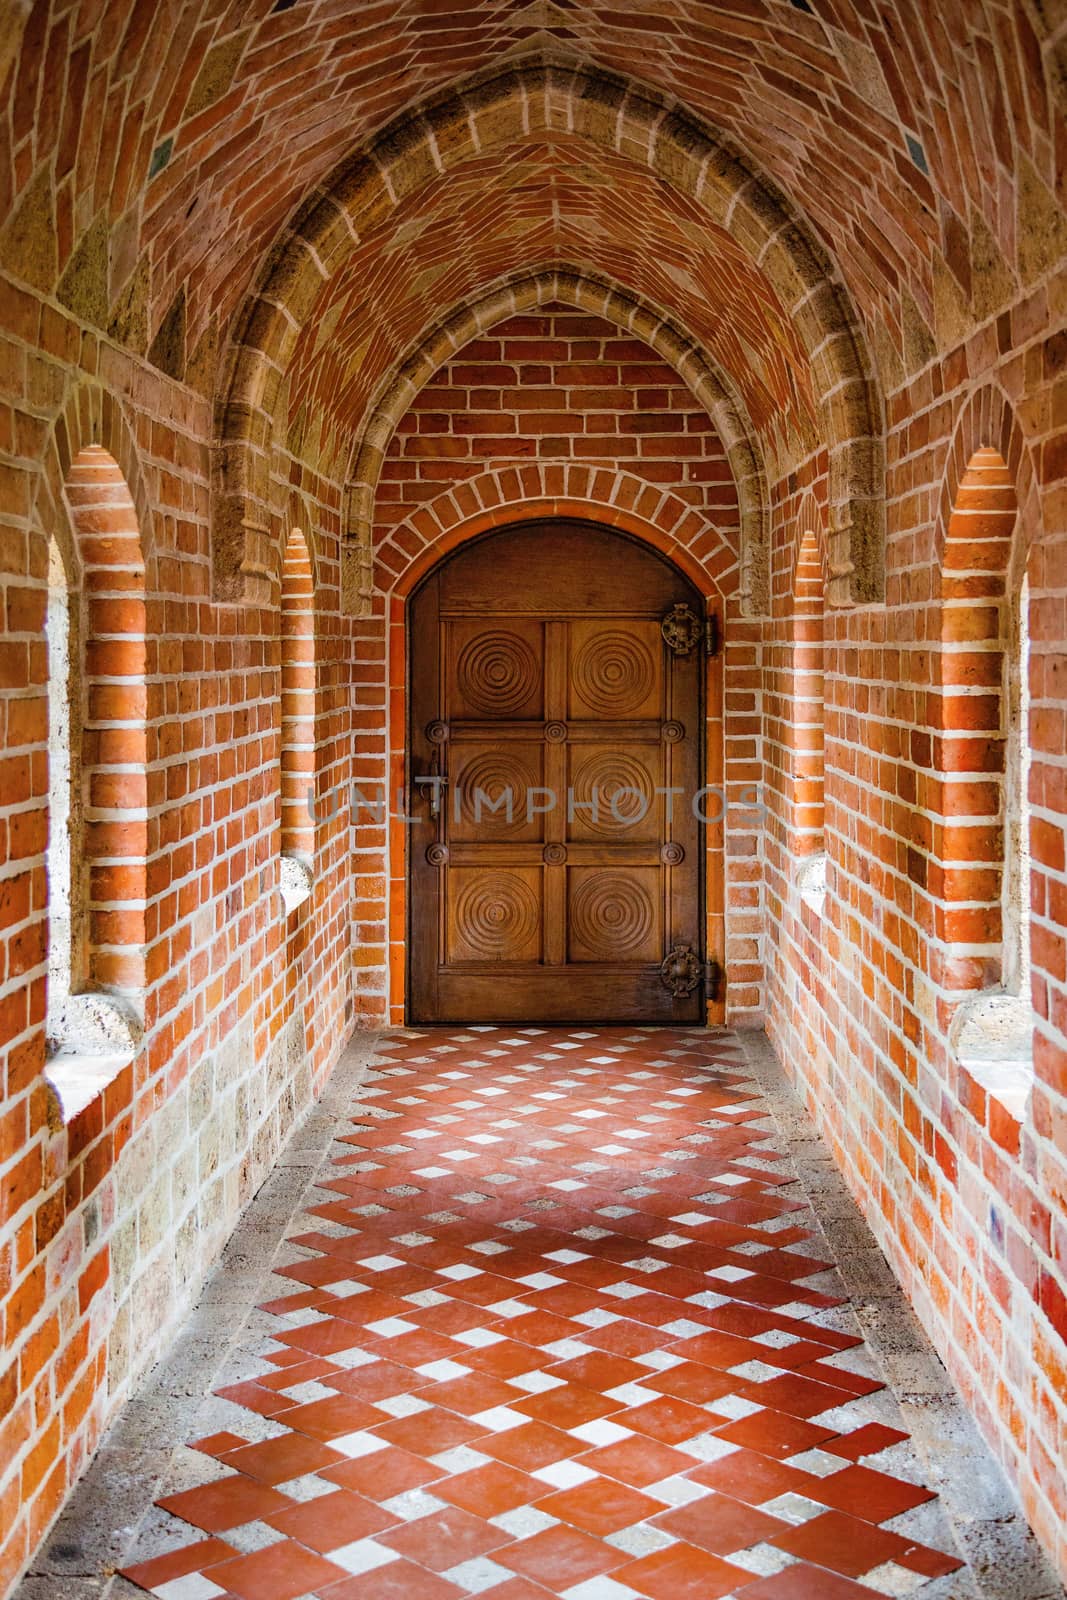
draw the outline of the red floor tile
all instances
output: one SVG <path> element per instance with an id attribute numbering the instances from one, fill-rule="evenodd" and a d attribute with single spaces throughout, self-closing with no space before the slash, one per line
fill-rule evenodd
<path id="1" fill-rule="evenodd" d="M 483 1373 L 476 1373 L 444 1382 L 433 1383 L 420 1392 L 420 1398 L 434 1405 L 468 1416 L 494 1407 L 510 1405 L 526 1397 L 504 1381 Z M 461 1351 L 456 1358 L 461 1358 Z"/>
<path id="2" fill-rule="evenodd" d="M 288 1537 L 320 1553 L 326 1553 L 348 1543 L 372 1536 L 383 1529 L 394 1525 L 398 1519 L 371 1501 L 356 1494 L 339 1489 L 336 1493 L 320 1496 L 310 1501 L 270 1515 L 263 1519 Z"/>
<path id="3" fill-rule="evenodd" d="M 721 1419 L 685 1401 L 666 1396 L 619 1414 L 615 1419 L 621 1425 L 669 1444 L 675 1444 L 693 1437 L 697 1434 L 714 1430 Z"/>
<path id="4" fill-rule="evenodd" d="M 825 1443 L 822 1447 L 827 1451 L 855 1462 L 862 1456 L 879 1453 L 893 1444 L 909 1438 L 906 1433 L 878 1423 L 872 1423 Z"/>
<path id="5" fill-rule="evenodd" d="M 566 1361 L 552 1368 L 552 1377 L 600 1391 L 605 1391 L 624 1384 L 641 1382 L 649 1375 L 649 1368 L 620 1356 L 598 1352 Z"/>
<path id="6" fill-rule="evenodd" d="M 751 1574 L 691 1545 L 677 1544 L 625 1566 L 615 1574 L 616 1580 L 635 1589 L 655 1600 L 716 1600 L 749 1581 Z"/>
<path id="7" fill-rule="evenodd" d="M 662 1339 L 656 1330 L 641 1323 L 627 1320 L 609 1324 L 605 1327 L 582 1332 L 583 1342 L 620 1355 L 630 1357 L 643 1354 L 662 1347 Z M 649 1368 L 642 1368 L 646 1381 L 649 1375 Z"/>
<path id="8" fill-rule="evenodd" d="M 451 1412 L 435 1410 L 383 1422 L 375 1431 L 377 1436 L 402 1449 L 429 1457 L 476 1439 L 487 1431 L 474 1421 Z"/>
<path id="9" fill-rule="evenodd" d="M 467 1600 L 467 1592 L 440 1576 L 405 1560 L 398 1559 L 367 1573 L 352 1577 L 322 1591 L 322 1600 L 462 1600 Z"/>
<path id="10" fill-rule="evenodd" d="M 217 1395 L 256 1413 L 268 1417 L 292 1407 L 292 1401 L 286 1397 L 277 1393 L 272 1389 L 255 1382 L 246 1382 L 215 1391 Z"/>
<path id="11" fill-rule="evenodd" d="M 475 1515 L 488 1519 L 534 1501 L 546 1492 L 546 1485 L 503 1463 L 492 1462 L 486 1465 L 447 1479 L 434 1487 L 434 1494 Z"/>
<path id="12" fill-rule="evenodd" d="M 190 1523 L 211 1532 L 221 1531 L 286 1509 L 293 1503 L 286 1496 L 253 1479 L 239 1473 L 230 1477 L 165 1498 L 159 1502 L 164 1509 Z"/>
<path id="13" fill-rule="evenodd" d="M 789 1532 L 790 1524 L 727 1495 L 716 1493 L 658 1517 L 656 1525 L 689 1543 L 723 1556 L 757 1543 L 770 1541 Z"/>
<path id="14" fill-rule="evenodd" d="M 279 1483 L 339 1463 L 344 1459 L 343 1455 L 318 1441 L 314 1441 L 300 1434 L 293 1433 L 239 1448 L 222 1458 L 226 1465 L 269 1484 Z"/>
<path id="15" fill-rule="evenodd" d="M 462 1346 L 456 1347 L 463 1351 L 461 1358 L 464 1364 L 476 1370 L 504 1379 L 514 1377 L 541 1367 L 546 1359 L 540 1349 L 509 1339 L 505 1339 L 500 1343 L 481 1349 L 467 1350 Z"/>
<path id="16" fill-rule="evenodd" d="M 930 1491 L 908 1482 L 859 1465 L 853 1465 L 818 1482 L 809 1492 L 810 1497 L 837 1509 L 850 1512 L 871 1522 L 881 1522 L 934 1497 Z"/>
<path id="17" fill-rule="evenodd" d="M 442 1477 L 442 1469 L 410 1453 L 397 1448 L 388 1448 L 365 1457 L 345 1461 L 321 1471 L 320 1476 L 370 1499 L 381 1501 L 422 1486 Z"/>
<path id="18" fill-rule="evenodd" d="M 685 1362 L 664 1372 L 650 1372 L 644 1381 L 644 1386 L 668 1395 L 699 1405 L 705 1405 L 735 1391 L 735 1381 L 728 1374 L 691 1362 Z"/>
<path id="19" fill-rule="evenodd" d="M 714 1462 L 697 1466 L 690 1474 L 694 1479 L 717 1490 L 756 1505 L 785 1493 L 804 1494 L 813 1476 L 769 1456 L 742 1449 Z"/>
<path id="20" fill-rule="evenodd" d="M 755 1107 L 732 1119 L 715 1114 L 754 1094 L 736 1054 L 699 1034 L 588 1029 L 521 1033 L 418 1030 L 386 1041 L 382 1050 L 407 1071 L 380 1080 L 381 1121 L 354 1107 L 337 1171 L 318 1175 L 335 1198 L 311 1208 L 316 1217 L 351 1230 L 342 1237 L 302 1222 L 294 1239 L 316 1255 L 286 1270 L 293 1289 L 268 1303 L 268 1316 L 313 1308 L 325 1317 L 297 1328 L 281 1323 L 265 1376 L 228 1387 L 228 1399 L 281 1425 L 278 1437 L 251 1444 L 235 1429 L 197 1442 L 236 1476 L 163 1502 L 208 1531 L 266 1519 L 286 1541 L 245 1556 L 214 1537 L 132 1570 L 141 1585 L 209 1569 L 229 1600 L 291 1600 L 310 1591 L 326 1600 L 454 1600 L 469 1593 L 442 1575 L 465 1561 L 487 1558 L 514 1575 L 478 1593 L 486 1600 L 545 1600 L 599 1576 L 654 1599 L 845 1600 L 867 1560 L 893 1559 L 924 1577 L 953 1571 L 956 1557 L 914 1545 L 876 1525 L 927 1495 L 925 1490 L 856 1463 L 904 1436 L 877 1423 L 840 1435 L 817 1419 L 873 1385 L 829 1360 L 858 1340 L 778 1309 L 793 1300 L 815 1307 L 829 1302 L 802 1282 L 820 1263 L 786 1248 L 810 1237 L 804 1205 L 779 1192 L 790 1173 L 762 1150 L 759 1171 L 736 1165 L 766 1138 Z M 768 1580 L 731 1564 L 730 1553 L 771 1538 L 801 1560 Z M 678 1543 L 638 1561 L 606 1540 L 642 1521 L 672 1532 Z M 328 1553 L 370 1537 L 397 1558 L 358 1576 L 344 1572 Z M 793 1491 L 827 1506 L 822 1515 L 796 1526 L 769 1514 L 766 1503 Z M 779 1459 L 821 1444 L 843 1460 L 834 1477 L 804 1472 Z M 557 1524 L 520 1539 L 489 1522 L 534 1505 Z M 684 1477 L 713 1492 L 677 1507 L 648 1492 L 663 1479 Z M 404 1523 L 385 1504 L 420 1489 L 448 1507 Z M 710 1432 L 739 1448 L 708 1463 L 680 1446 Z M 332 1494 L 296 1500 L 270 1486 L 315 1473 Z M 746 1178 L 742 1190 L 713 1207 L 698 1197 L 731 1171 Z M 762 1408 L 736 1421 L 709 1407 L 734 1394 Z M 779 1373 L 760 1384 L 728 1370 L 753 1360 Z M 699 1124 L 704 1139 L 688 1163 L 670 1156 Z M 620 1147 L 605 1173 L 589 1172 L 598 1144 Z M 597 1427 L 630 1435 L 596 1446 Z M 734 1281 L 713 1276 L 726 1265 L 750 1274 Z M 796 1212 L 796 1221 L 767 1233 L 764 1224 Z M 630 1404 L 625 1385 L 657 1397 Z M 707 1290 L 728 1298 L 708 1307 L 699 1302 Z M 691 1245 L 659 1242 L 682 1232 Z M 286 1393 L 309 1383 L 311 1399 Z M 749 1255 L 748 1241 L 773 1247 Z"/>
<path id="21" fill-rule="evenodd" d="M 493 1554 L 494 1561 L 536 1581 L 556 1593 L 611 1570 L 628 1559 L 622 1552 L 573 1528 L 555 1526 Z"/>
<path id="22" fill-rule="evenodd" d="M 739 1392 L 757 1404 L 787 1413 L 798 1418 L 816 1417 L 820 1412 L 843 1404 L 841 1390 L 825 1383 L 791 1373 L 759 1384 L 739 1385 Z"/>
<path id="23" fill-rule="evenodd" d="M 643 1434 L 599 1448 L 582 1457 L 582 1466 L 638 1488 L 687 1471 L 694 1466 L 694 1459 Z"/>
<path id="24" fill-rule="evenodd" d="M 824 1440 L 834 1437 L 834 1430 L 773 1410 L 764 1410 L 716 1428 L 718 1436 L 731 1442 L 767 1455 L 787 1456 L 820 1446 Z"/>
<path id="25" fill-rule="evenodd" d="M 577 1384 L 570 1384 L 539 1395 L 528 1396 L 512 1391 L 511 1408 L 549 1425 L 565 1430 L 571 1429 L 621 1411 L 624 1403 L 607 1397 Z"/>
<path id="26" fill-rule="evenodd" d="M 397 1551 L 408 1559 L 437 1572 L 444 1572 L 455 1566 L 495 1550 L 510 1541 L 511 1536 L 456 1506 L 445 1511 L 424 1517 L 381 1536 L 377 1541 Z"/>
<path id="27" fill-rule="evenodd" d="M 609 1534 L 656 1516 L 662 1509 L 662 1503 L 608 1478 L 597 1477 L 581 1485 L 547 1497 L 538 1504 L 539 1510 L 586 1532 L 605 1537 Z"/>
<path id="28" fill-rule="evenodd" d="M 892 1561 L 932 1577 L 955 1570 L 961 1563 L 953 1557 L 929 1550 L 897 1534 L 866 1521 L 835 1511 L 830 1511 L 784 1533 L 773 1536 L 773 1543 L 811 1563 L 826 1567 L 850 1577 L 859 1577 L 878 1565 Z"/>
<path id="29" fill-rule="evenodd" d="M 210 1537 L 167 1554 L 122 1570 L 123 1576 L 147 1589 L 158 1587 L 194 1572 L 206 1571 L 222 1562 L 233 1558 L 239 1553 L 221 1540 Z"/>
<path id="30" fill-rule="evenodd" d="M 382 1421 L 382 1413 L 366 1403 L 345 1394 L 328 1399 L 321 1399 L 291 1408 L 284 1417 L 285 1425 L 311 1437 L 328 1443 L 330 1439 L 371 1428 Z"/>
<path id="31" fill-rule="evenodd" d="M 875 1590 L 825 1569 L 798 1563 L 772 1577 L 755 1581 L 744 1590 L 744 1600 L 870 1600 Z"/>
<path id="32" fill-rule="evenodd" d="M 517 1578 L 482 1592 L 478 1600 L 551 1600 L 551 1591 L 524 1578 Z M 414 1591 L 409 1600 L 415 1600 Z"/>
<path id="33" fill-rule="evenodd" d="M 558 1429 L 539 1422 L 531 1423 L 479 1441 L 478 1446 L 480 1451 L 528 1472 L 533 1471 L 588 1449 L 588 1445 Z"/>
<path id="34" fill-rule="evenodd" d="M 212 1581 L 224 1586 L 243 1600 L 292 1600 L 347 1576 L 342 1568 L 286 1539 L 259 1551 L 212 1568 Z"/>

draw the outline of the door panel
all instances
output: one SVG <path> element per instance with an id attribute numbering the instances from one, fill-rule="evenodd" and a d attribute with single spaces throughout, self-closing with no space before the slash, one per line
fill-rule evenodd
<path id="1" fill-rule="evenodd" d="M 522 869 L 480 864 L 454 867 L 447 873 L 448 927 L 447 958 L 450 963 L 473 962 L 513 963 L 539 962 L 542 951 L 542 874 L 536 868 Z"/>
<path id="2" fill-rule="evenodd" d="M 568 871 L 568 903 L 569 959 L 573 962 L 634 962 L 659 964 L 664 950 L 662 876 L 659 867 L 632 867 L 618 863 L 610 868 L 573 868 Z"/>
<path id="3" fill-rule="evenodd" d="M 657 555 L 623 536 L 581 523 L 537 522 L 509 529 L 464 548 L 435 571 L 414 597 L 409 617 L 411 646 L 410 1015 L 412 1021 L 703 1021 L 701 830 L 690 803 L 700 786 L 703 650 L 678 655 L 665 642 L 660 620 L 679 603 L 702 616 L 702 601 L 686 580 Z M 679 943 L 694 952 L 679 992 L 660 973 L 665 959 Z"/>

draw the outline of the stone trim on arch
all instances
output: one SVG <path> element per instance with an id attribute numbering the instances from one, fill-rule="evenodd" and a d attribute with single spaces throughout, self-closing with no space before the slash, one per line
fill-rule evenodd
<path id="1" fill-rule="evenodd" d="M 976 452 L 984 447 L 996 449 L 1008 468 L 1018 505 L 1018 527 L 1036 529 L 1041 523 L 1040 492 L 1038 478 L 1026 441 L 1007 395 L 997 386 L 985 384 L 971 394 L 959 413 L 952 435 L 944 471 L 939 499 L 933 559 L 943 585 L 951 531 L 950 527 L 963 479 Z M 1005 551 L 1005 563 L 1011 558 Z"/>
<path id="2" fill-rule="evenodd" d="M 66 561 L 75 556 L 64 491 L 73 464 L 85 447 L 96 445 L 106 450 L 116 463 L 125 480 L 137 516 L 142 564 L 147 571 L 154 549 L 154 520 L 136 445 L 119 399 L 102 385 L 84 381 L 70 390 L 48 433 L 35 493 L 34 515 L 39 527 L 48 529 L 65 546 L 62 552 Z M 73 567 L 68 565 L 69 578 L 79 571 L 76 558 Z"/>
<path id="3" fill-rule="evenodd" d="M 740 512 L 741 605 L 747 615 L 762 615 L 769 604 L 768 513 L 767 485 L 758 438 L 738 395 L 695 342 L 679 331 L 665 314 L 601 277 L 570 266 L 552 266 L 512 276 L 490 287 L 477 303 L 463 306 L 435 326 L 382 384 L 369 407 L 350 475 L 345 543 L 342 547 L 342 596 L 345 609 L 358 615 L 369 603 L 373 588 L 372 536 L 377 485 L 393 433 L 417 396 L 443 364 L 475 338 L 510 316 L 554 300 L 603 317 L 636 336 L 670 364 L 714 422 L 733 471 Z"/>
<path id="4" fill-rule="evenodd" d="M 884 451 L 882 407 L 862 329 L 842 281 L 812 232 L 770 180 L 754 173 L 732 147 L 654 89 L 590 68 L 533 56 L 491 70 L 399 117 L 342 163 L 299 209 L 268 259 L 236 325 L 219 400 L 212 540 L 217 598 L 225 601 L 255 598 L 270 517 L 270 458 L 279 393 L 300 334 L 321 290 L 365 233 L 385 222 L 400 202 L 475 156 L 539 132 L 566 131 L 647 166 L 660 179 L 675 186 L 731 234 L 773 285 L 810 359 L 829 471 L 828 543 L 830 566 L 829 602 L 835 605 L 866 604 L 882 598 L 884 575 Z"/>
<path id="5" fill-rule="evenodd" d="M 425 571 L 451 549 L 458 535 L 465 538 L 516 520 L 550 516 L 585 517 L 647 537 L 706 593 L 716 592 L 729 604 L 739 600 L 740 568 L 736 550 L 700 513 L 672 492 L 621 469 L 575 463 L 528 462 L 501 466 L 462 481 L 419 507 L 383 541 L 373 556 L 376 595 L 406 594 Z"/>
<path id="6" fill-rule="evenodd" d="M 269 570 L 280 589 L 289 537 L 294 527 L 299 529 L 307 546 L 310 563 L 312 584 L 317 603 L 321 587 L 321 565 L 322 555 L 318 528 L 311 501 L 307 495 L 292 487 L 288 494 L 284 511 L 276 519 L 276 533 L 271 542 L 271 562 Z"/>

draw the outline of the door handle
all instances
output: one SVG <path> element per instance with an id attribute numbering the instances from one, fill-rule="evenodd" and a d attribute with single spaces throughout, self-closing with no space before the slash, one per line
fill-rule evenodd
<path id="1" fill-rule="evenodd" d="M 429 816 L 435 820 L 440 816 L 442 809 L 442 799 L 444 790 L 448 787 L 448 777 L 435 770 L 431 769 L 429 773 L 414 776 L 413 783 L 416 788 L 427 788 L 429 792 Z"/>

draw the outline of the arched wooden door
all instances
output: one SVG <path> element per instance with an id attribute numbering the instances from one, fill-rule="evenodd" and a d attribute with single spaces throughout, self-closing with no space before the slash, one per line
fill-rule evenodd
<path id="1" fill-rule="evenodd" d="M 412 1022 L 702 1022 L 705 1016 L 700 799 L 706 627 L 702 597 L 666 559 L 624 535 L 579 522 L 541 521 L 509 528 L 465 546 L 435 569 L 419 589 L 410 608 L 409 1017 Z"/>

